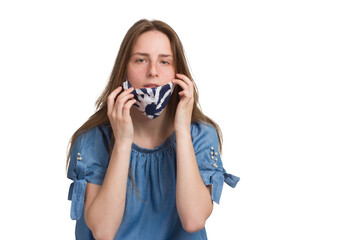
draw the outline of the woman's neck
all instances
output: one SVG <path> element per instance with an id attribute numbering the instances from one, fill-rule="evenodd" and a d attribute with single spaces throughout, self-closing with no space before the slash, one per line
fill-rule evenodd
<path id="1" fill-rule="evenodd" d="M 167 106 L 163 111 L 157 118 L 153 119 L 148 118 L 144 115 L 136 108 L 132 107 L 130 112 L 134 128 L 134 142 L 141 147 L 149 148 L 153 148 L 158 146 L 162 143 L 172 134 L 174 130 L 173 128 L 173 124 L 167 122 Z"/>

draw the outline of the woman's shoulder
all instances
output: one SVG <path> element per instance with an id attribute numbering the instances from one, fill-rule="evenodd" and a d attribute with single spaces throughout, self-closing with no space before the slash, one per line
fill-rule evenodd
<path id="1" fill-rule="evenodd" d="M 96 126 L 91 128 L 86 131 L 83 130 L 76 138 L 73 145 L 72 151 L 72 155 L 80 155 L 81 153 L 82 152 L 86 154 L 93 154 L 97 153 L 99 154 L 103 154 L 107 152 L 109 148 L 111 139 L 110 131 L 107 125 L 98 125 Z"/>
<path id="2" fill-rule="evenodd" d="M 88 168 L 93 170 L 94 166 L 101 167 L 105 169 L 108 163 L 109 159 L 109 152 L 110 140 L 108 137 L 108 131 L 103 125 L 98 125 L 86 131 L 82 131 L 75 140 L 71 149 L 70 156 L 70 160 L 68 172 L 68 176 L 73 179 L 77 175 L 76 171 L 86 173 Z"/>
<path id="3" fill-rule="evenodd" d="M 192 122 L 191 125 L 191 133 L 192 137 L 194 137 L 201 136 L 205 134 L 206 135 L 216 134 L 216 130 L 214 126 L 212 124 L 203 122 Z"/>
<path id="4" fill-rule="evenodd" d="M 111 127 L 109 129 L 109 126 L 104 124 L 100 124 L 102 125 L 98 125 L 87 130 L 82 130 L 75 140 L 75 142 L 82 145 L 87 142 L 91 141 L 104 140 L 104 141 L 111 137 L 110 133 Z"/>

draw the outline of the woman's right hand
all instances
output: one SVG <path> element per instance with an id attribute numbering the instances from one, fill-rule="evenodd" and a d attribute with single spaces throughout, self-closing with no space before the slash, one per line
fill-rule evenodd
<path id="1" fill-rule="evenodd" d="M 132 142 L 134 133 L 133 125 L 132 120 L 130 114 L 130 108 L 137 100 L 133 99 L 134 95 L 130 93 L 135 89 L 132 87 L 124 91 L 117 97 L 116 102 L 114 100 L 115 98 L 122 89 L 122 87 L 118 87 L 108 96 L 107 101 L 107 114 L 109 118 L 113 131 L 116 142 L 128 141 Z"/>

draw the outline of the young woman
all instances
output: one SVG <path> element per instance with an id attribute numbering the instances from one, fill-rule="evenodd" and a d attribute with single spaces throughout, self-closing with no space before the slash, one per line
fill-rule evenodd
<path id="1" fill-rule="evenodd" d="M 174 30 L 164 22 L 156 20 L 152 21 L 142 19 L 134 24 L 128 31 L 121 44 L 109 82 L 96 104 L 98 110 L 75 132 L 71 139 L 70 149 L 67 156 L 68 171 L 67 176 L 74 181 L 69 188 L 69 200 L 72 200 L 71 209 L 71 218 L 77 220 L 75 232 L 77 239 L 207 239 L 205 224 L 213 209 L 213 201 L 219 203 L 224 181 L 234 189 L 240 178 L 227 173 L 224 168 L 220 157 L 222 140 L 220 129 L 216 123 L 202 113 L 199 107 L 197 90 L 188 67 L 181 42 Z"/>

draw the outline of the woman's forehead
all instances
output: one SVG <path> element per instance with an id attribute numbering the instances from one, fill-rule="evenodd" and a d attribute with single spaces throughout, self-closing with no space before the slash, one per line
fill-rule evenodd
<path id="1" fill-rule="evenodd" d="M 132 50 L 132 55 L 139 53 L 142 55 L 152 55 L 159 56 L 157 55 L 168 56 L 172 56 L 172 51 L 169 39 L 168 38 L 165 34 L 159 31 L 147 31 L 149 32 L 142 33 L 135 42 L 135 43 Z"/>

